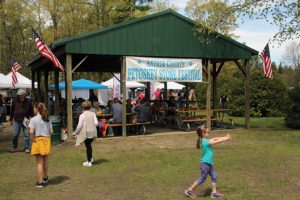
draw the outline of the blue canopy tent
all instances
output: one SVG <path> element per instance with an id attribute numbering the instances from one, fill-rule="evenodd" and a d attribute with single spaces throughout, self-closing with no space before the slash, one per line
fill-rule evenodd
<path id="1" fill-rule="evenodd" d="M 72 89 L 75 90 L 92 89 L 108 89 L 108 87 L 92 81 L 84 79 L 79 79 L 81 80 L 72 81 Z M 65 82 L 61 82 L 60 84 L 59 82 L 59 89 L 65 89 Z M 50 85 L 49 88 L 50 89 L 54 89 L 54 85 Z"/>
<path id="2" fill-rule="evenodd" d="M 72 81 L 72 97 L 73 99 L 78 98 L 88 99 L 90 94 L 90 90 L 92 89 L 96 89 L 98 91 L 95 93 L 97 97 L 98 95 L 98 99 L 100 103 L 100 104 L 105 105 L 108 100 L 108 86 L 103 85 L 89 80 L 83 79 L 79 79 L 81 80 Z M 61 97 L 64 98 L 65 98 L 65 82 L 61 82 L 60 84 L 59 82 L 59 88 L 61 92 Z M 50 84 L 49 89 L 53 89 L 56 87 L 53 85 L 51 85 Z"/>

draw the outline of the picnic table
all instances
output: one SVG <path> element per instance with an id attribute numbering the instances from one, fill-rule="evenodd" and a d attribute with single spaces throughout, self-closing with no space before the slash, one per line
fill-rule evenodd
<path id="1" fill-rule="evenodd" d="M 205 123 L 207 120 L 207 110 L 205 109 L 199 109 L 195 108 L 197 109 L 178 109 L 176 110 L 176 114 L 172 116 L 164 116 L 163 119 L 166 120 L 175 120 L 178 129 L 181 130 L 190 131 L 190 125 L 193 123 L 197 122 L 201 122 Z M 232 117 L 226 116 L 225 118 L 225 113 L 231 112 L 230 111 L 230 109 L 211 109 L 211 116 L 210 120 L 222 126 L 224 120 L 229 120 L 231 124 L 232 127 L 234 127 L 234 123 L 233 122 L 234 118 Z M 168 112 L 168 109 L 164 110 Z M 213 115 L 215 112 L 215 116 Z M 167 124 L 167 123 L 168 122 L 164 123 Z"/>
<path id="2" fill-rule="evenodd" d="M 119 123 L 108 123 L 108 122 L 107 118 L 108 119 L 113 117 L 113 114 L 100 114 L 96 116 L 101 120 L 102 119 L 106 121 L 103 121 L 107 126 L 112 127 L 119 127 L 124 125 L 127 126 L 141 126 L 142 132 L 143 133 L 147 132 L 146 131 L 146 127 L 144 126 L 150 124 L 150 122 L 133 122 L 125 123 L 127 122 Z M 126 113 L 127 118 L 128 117 L 131 117 L 137 115 L 137 112 L 132 112 L 130 113 Z"/>

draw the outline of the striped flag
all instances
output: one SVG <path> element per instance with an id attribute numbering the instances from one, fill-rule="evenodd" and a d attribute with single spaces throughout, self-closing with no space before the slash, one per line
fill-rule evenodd
<path id="1" fill-rule="evenodd" d="M 55 67 L 59 68 L 62 71 L 64 71 L 63 65 L 61 64 L 57 58 L 50 49 L 42 40 L 39 36 L 37 32 L 32 28 L 33 35 L 35 39 L 36 44 L 40 53 L 43 57 L 48 58 L 50 60 L 51 60 Z"/>
<path id="2" fill-rule="evenodd" d="M 12 70 L 11 68 L 12 74 L 11 72 L 12 76 L 12 84 L 14 88 L 15 86 L 18 82 L 16 73 L 21 69 L 21 68 L 20 64 L 13 59 L 12 62 Z"/>
<path id="3" fill-rule="evenodd" d="M 269 47 L 268 43 L 267 43 L 263 50 L 259 55 L 263 63 L 263 69 L 262 71 L 264 76 L 271 79 L 273 78 L 272 72 L 271 61 Z"/>

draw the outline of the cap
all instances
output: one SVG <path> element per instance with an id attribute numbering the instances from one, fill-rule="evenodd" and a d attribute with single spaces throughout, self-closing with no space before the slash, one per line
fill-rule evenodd
<path id="1" fill-rule="evenodd" d="M 23 89 L 19 89 L 18 88 L 17 95 L 22 96 L 22 95 L 26 95 L 26 91 Z"/>

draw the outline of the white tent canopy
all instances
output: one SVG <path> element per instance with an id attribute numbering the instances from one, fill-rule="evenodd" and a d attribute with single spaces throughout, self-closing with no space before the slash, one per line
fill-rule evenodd
<path id="1" fill-rule="evenodd" d="M 144 84 L 133 81 L 126 81 L 126 88 L 145 88 L 145 85 Z M 108 86 L 108 88 L 112 88 L 114 87 L 113 78 L 110 79 L 106 81 L 101 83 L 103 85 Z"/>
<path id="2" fill-rule="evenodd" d="M 31 88 L 32 85 L 31 80 L 24 76 L 18 72 L 16 74 L 18 82 L 15 86 L 15 87 L 12 86 L 12 72 L 11 72 L 5 76 L 1 78 L 0 79 L 0 88 L 27 88 Z M 35 87 L 37 87 L 37 83 L 35 81 Z"/>
<path id="3" fill-rule="evenodd" d="M 0 73 L 0 82 L 1 80 L 1 79 L 5 77 L 6 76 L 2 73 Z"/>
<path id="4" fill-rule="evenodd" d="M 170 89 L 179 90 L 181 89 L 186 86 L 175 82 L 167 82 L 167 89 Z M 164 83 L 158 83 L 156 87 L 160 89 L 164 88 Z"/>

